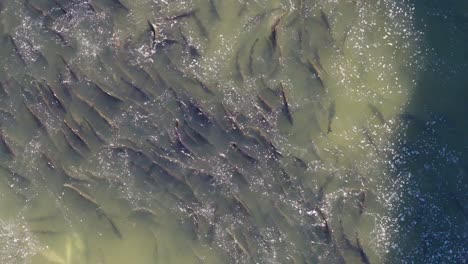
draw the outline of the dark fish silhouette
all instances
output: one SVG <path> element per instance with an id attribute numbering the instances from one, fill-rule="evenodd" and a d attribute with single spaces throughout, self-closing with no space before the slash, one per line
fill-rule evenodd
<path id="1" fill-rule="evenodd" d="M 194 16 L 195 14 L 198 10 L 196 8 L 195 10 L 191 10 L 189 11 L 183 12 L 179 14 L 164 18 L 167 20 L 178 20 Z"/>
<path id="2" fill-rule="evenodd" d="M 23 56 L 20 51 L 19 47 L 18 47 L 16 42 L 13 37 L 9 34 L 8 35 L 8 39 L 10 40 L 10 44 L 11 43 L 15 53 L 20 61 L 24 66 L 26 66 L 26 62 Z"/>
<path id="3" fill-rule="evenodd" d="M 336 110 L 335 101 L 334 102 L 333 100 L 328 109 L 328 120 L 327 129 L 327 133 L 328 135 L 331 131 L 332 133 L 332 128 L 331 128 L 333 120 L 334 119 L 336 114 Z"/>
<path id="4" fill-rule="evenodd" d="M 280 81 L 280 88 L 281 96 L 283 103 L 283 111 L 285 114 L 287 119 L 292 126 L 293 123 L 293 118 L 290 110 L 289 103 L 288 103 L 286 94 L 282 83 Z"/>
<path id="5" fill-rule="evenodd" d="M 368 103 L 368 106 L 371 111 L 373 115 L 374 116 L 378 119 L 381 124 L 385 124 L 385 119 L 381 111 L 374 105 L 370 103 Z"/>

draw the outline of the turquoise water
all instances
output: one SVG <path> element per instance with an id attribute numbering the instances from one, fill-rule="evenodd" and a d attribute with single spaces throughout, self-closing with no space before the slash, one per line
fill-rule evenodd
<path id="1" fill-rule="evenodd" d="M 245 0 L 139 1 L 119 0 L 65 1 L 63 0 L 0 1 L 0 85 L 0 263 L 465 263 L 467 256 L 466 192 L 467 188 L 465 97 L 466 48 L 468 6 L 460 1 L 417 1 Z"/>

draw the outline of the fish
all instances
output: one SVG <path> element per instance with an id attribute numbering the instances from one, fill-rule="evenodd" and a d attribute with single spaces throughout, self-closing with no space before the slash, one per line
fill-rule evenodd
<path id="1" fill-rule="evenodd" d="M 340 226 L 339 231 L 341 235 L 341 238 L 344 243 L 346 247 L 346 248 L 350 249 L 354 251 L 355 251 L 359 250 L 357 248 L 350 239 L 349 239 L 344 230 L 342 218 L 341 220 L 340 218 L 339 222 Z"/>
<path id="2" fill-rule="evenodd" d="M 35 55 L 35 60 L 34 58 L 35 63 L 40 63 L 41 65 L 41 67 L 48 67 L 49 63 L 47 59 L 44 55 L 40 50 L 39 48 L 35 47 L 35 45 L 28 39 L 24 39 L 26 40 L 23 40 L 25 44 L 23 44 L 23 47 L 26 43 L 27 45 L 29 50 Z"/>
<path id="3" fill-rule="evenodd" d="M 83 153 L 83 152 L 79 147 L 74 144 L 72 140 L 69 136 L 64 130 L 62 127 L 61 132 L 66 143 L 69 148 L 81 158 L 83 158 L 83 160 L 86 156 L 86 153 Z"/>
<path id="4" fill-rule="evenodd" d="M 362 247 L 362 246 L 359 239 L 358 233 L 356 231 L 356 242 L 358 250 L 362 263 L 366 264 L 370 264 L 370 261 L 367 255 Z"/>
<path id="5" fill-rule="evenodd" d="M 77 73 L 73 70 L 69 64 L 62 55 L 58 55 L 58 56 L 62 62 L 72 78 L 74 79 L 72 80 L 79 81 L 79 79 Z"/>
<path id="6" fill-rule="evenodd" d="M 64 47 L 72 48 L 71 42 L 68 38 L 64 33 L 57 30 L 52 27 L 45 26 L 46 29 L 54 34 L 54 35 L 58 40 Z"/>
<path id="7" fill-rule="evenodd" d="M 162 39 L 164 40 L 157 41 L 155 46 L 154 48 L 155 50 L 159 50 L 165 48 L 165 47 L 173 45 L 178 43 L 178 41 L 173 39 Z"/>
<path id="8" fill-rule="evenodd" d="M 323 229 L 329 243 L 330 242 L 332 241 L 332 236 L 333 236 L 332 232 L 331 227 L 330 227 L 325 215 L 321 209 L 319 209 L 321 208 L 317 206 L 316 205 L 315 210 L 320 218 L 324 223 Z"/>
<path id="9" fill-rule="evenodd" d="M 68 85 L 68 80 L 65 79 L 62 73 L 58 72 L 57 75 L 60 87 L 62 88 L 63 93 L 66 98 L 71 99 L 73 89 Z M 63 99 L 62 97 L 62 101 L 64 101 Z"/>
<path id="10" fill-rule="evenodd" d="M 168 89 L 169 91 L 172 95 L 173 96 L 178 108 L 181 109 L 187 108 L 187 106 L 185 102 L 180 98 L 178 94 L 174 89 L 173 87 L 169 86 Z"/>
<path id="11" fill-rule="evenodd" d="M 130 141 L 126 140 L 124 142 L 118 145 L 107 145 L 102 147 L 101 149 L 108 149 L 112 151 L 117 154 L 127 154 L 131 156 L 132 157 L 132 161 L 135 162 L 141 161 L 146 162 L 144 161 L 151 163 L 154 159 L 148 155 L 143 151 L 136 148 L 138 147 L 128 145 L 129 142 L 130 144 Z"/>
<path id="12" fill-rule="evenodd" d="M 151 49 L 154 50 L 155 50 L 157 43 L 157 38 L 158 34 L 157 31 L 155 23 L 154 25 L 148 18 L 147 22 L 150 30 L 151 36 Z"/>
<path id="13" fill-rule="evenodd" d="M 249 28 L 252 28 L 256 26 L 261 22 L 264 21 L 268 14 L 270 14 L 279 9 L 281 8 L 272 8 L 274 9 L 267 10 L 261 11 L 263 12 L 258 13 L 254 16 L 248 18 L 243 27 L 244 31 L 245 30 Z M 248 4 L 244 4 L 241 8 L 242 12 L 246 11 L 248 10 L 247 5 L 248 7 Z"/>
<path id="14" fill-rule="evenodd" d="M 70 121 L 67 121 L 67 119 L 64 119 L 63 122 L 64 126 L 66 129 L 80 145 L 81 147 L 87 151 L 90 151 L 90 147 L 85 138 L 83 135 L 81 135 L 79 130 L 71 126 Z"/>
<path id="15" fill-rule="evenodd" d="M 68 14 L 68 12 L 64 6 L 65 5 L 62 5 L 59 1 L 55 0 L 53 0 L 53 1 L 58 8 L 65 14 Z"/>
<path id="16" fill-rule="evenodd" d="M 177 125 L 177 121 L 176 123 L 176 128 L 174 129 L 175 141 L 175 147 L 181 151 L 183 153 L 191 157 L 194 153 L 191 149 L 184 141 L 182 138 L 182 136 L 179 131 Z"/>
<path id="17" fill-rule="evenodd" d="M 81 126 L 86 126 L 96 139 L 98 139 L 99 142 L 103 144 L 106 143 L 103 136 L 93 127 L 87 118 L 84 119 L 84 124 Z"/>
<path id="18" fill-rule="evenodd" d="M 239 180 L 235 182 L 239 182 L 243 185 L 249 186 L 249 181 L 247 177 L 244 173 L 242 173 L 240 168 L 238 166 L 231 162 L 231 160 L 225 155 L 221 153 L 218 156 L 224 163 L 228 165 L 230 170 L 232 173 L 232 178 Z"/>
<path id="19" fill-rule="evenodd" d="M 27 1 L 25 1 L 25 6 L 29 8 L 29 10 L 36 14 L 38 14 L 44 17 L 48 15 L 50 13 L 48 12 L 39 6 L 34 3 L 33 3 L 29 0 Z"/>
<path id="20" fill-rule="evenodd" d="M 239 48 L 236 53 L 235 58 L 235 68 L 237 75 L 236 77 L 243 83 L 246 78 L 244 76 L 243 72 L 241 68 L 240 58 L 241 48 Z"/>
<path id="21" fill-rule="evenodd" d="M 364 211 L 365 207 L 366 196 L 367 196 L 365 191 L 360 191 L 360 193 L 358 195 L 358 202 L 359 214 L 362 215 Z"/>
<path id="22" fill-rule="evenodd" d="M 417 116 L 416 115 L 405 111 L 404 113 L 398 114 L 398 118 L 403 121 L 407 122 L 407 123 L 416 125 L 419 129 L 424 130 L 426 129 L 426 122 L 421 118 Z"/>
<path id="23" fill-rule="evenodd" d="M 187 111 L 190 115 L 191 119 L 197 119 L 202 126 L 212 125 L 211 119 L 205 110 L 196 102 L 192 100 L 187 100 L 185 103 L 185 107 Z M 189 121 L 191 120 L 186 120 Z"/>
<path id="24" fill-rule="evenodd" d="M 12 158 L 16 156 L 16 155 L 9 143 L 5 140 L 5 138 L 3 134 L 3 131 L 0 131 L 0 147 L 2 150 L 3 151 Z"/>
<path id="25" fill-rule="evenodd" d="M 178 120 L 177 119 L 176 126 L 180 128 L 182 126 L 182 128 L 181 128 L 185 133 L 192 141 L 197 143 L 200 144 L 207 144 L 211 145 L 211 144 L 207 138 L 197 131 L 190 126 L 187 121 L 184 121 L 183 127 Z"/>
<path id="26" fill-rule="evenodd" d="M 258 142 L 269 150 L 273 154 L 275 158 L 281 158 L 284 156 L 281 152 L 265 134 L 259 129 L 250 127 L 248 133 L 252 135 L 256 140 Z"/>
<path id="27" fill-rule="evenodd" d="M 259 106 L 255 105 L 254 104 L 254 108 L 256 109 L 256 114 L 252 120 L 253 122 L 257 123 L 257 126 L 267 131 L 273 129 L 274 126 L 273 126 L 272 122 L 269 121 L 269 117 L 268 119 L 267 116 L 264 115 Z"/>
<path id="28" fill-rule="evenodd" d="M 149 95 L 141 88 L 131 82 L 127 80 L 123 77 L 120 77 L 120 80 L 128 86 L 131 87 L 142 100 L 143 101 L 149 101 L 150 99 Z"/>
<path id="29" fill-rule="evenodd" d="M 196 78 L 194 78 L 194 80 L 203 90 L 204 91 L 209 94 L 214 95 L 214 93 L 205 83 L 200 80 Z"/>
<path id="30" fill-rule="evenodd" d="M 105 212 L 94 198 L 90 195 L 79 189 L 77 186 L 66 183 L 67 184 L 63 184 L 63 187 L 72 191 L 80 197 L 89 204 L 96 209 L 96 212 L 100 218 L 103 217 L 107 220 L 113 231 L 116 236 L 120 239 L 122 239 L 122 235 L 118 228 L 114 222 Z"/>
<path id="31" fill-rule="evenodd" d="M 235 193 L 233 193 L 233 201 L 235 206 L 239 209 L 245 214 L 249 216 L 253 215 L 251 210 L 245 202 Z"/>
<path id="32" fill-rule="evenodd" d="M 207 37 L 209 36 L 207 28 L 203 25 L 202 21 L 200 20 L 196 14 L 194 14 L 193 18 L 195 23 L 200 30 L 200 35 L 206 39 L 210 39 Z"/>
<path id="33" fill-rule="evenodd" d="M 188 207 L 187 209 L 186 207 L 186 212 L 187 212 L 190 219 L 193 225 L 193 231 L 195 235 L 195 237 L 200 238 L 199 231 L 199 220 L 198 215 L 192 208 Z"/>
<path id="34" fill-rule="evenodd" d="M 97 13 L 97 9 L 94 3 L 94 0 L 92 0 L 84 2 L 85 6 L 86 7 L 88 11 L 90 11 L 94 13 Z"/>
<path id="35" fill-rule="evenodd" d="M 187 18 L 194 16 L 198 9 L 193 9 L 195 10 L 191 10 L 180 13 L 176 15 L 170 16 L 165 18 L 165 20 L 171 20 L 173 21 L 182 19 Z"/>
<path id="36" fill-rule="evenodd" d="M 219 20 L 220 18 L 220 16 L 216 6 L 214 0 L 209 0 L 209 4 L 210 8 L 212 14 L 214 15 L 215 19 Z"/>
<path id="37" fill-rule="evenodd" d="M 336 108 L 335 101 L 332 101 L 328 109 L 328 119 L 327 130 L 327 134 L 331 133 L 332 131 L 332 124 L 334 117 L 335 119 L 336 112 Z"/>
<path id="38" fill-rule="evenodd" d="M 253 74 L 253 65 L 254 51 L 255 47 L 259 40 L 259 38 L 256 38 L 250 49 L 249 55 L 248 68 L 250 74 Z"/>
<path id="39" fill-rule="evenodd" d="M 57 263 L 62 264 L 67 263 L 64 257 L 58 255 L 57 252 L 47 248 L 43 250 L 42 250 L 39 252 L 40 256 L 47 260 L 50 263 Z"/>
<path id="40" fill-rule="evenodd" d="M 153 154 L 162 155 L 167 155 L 172 152 L 168 149 L 160 145 L 157 141 L 150 138 L 146 138 L 145 141 L 145 143 L 147 143 L 151 146 L 150 149 Z"/>
<path id="41" fill-rule="evenodd" d="M 247 6 L 249 5 L 245 2 L 238 2 L 242 4 L 241 5 L 237 12 L 237 17 L 242 17 L 244 14 L 248 9 Z"/>
<path id="42" fill-rule="evenodd" d="M 113 0 L 114 2 L 115 3 L 116 3 L 119 8 L 123 9 L 127 12 L 130 12 L 130 9 L 126 6 L 119 0 Z"/>
<path id="43" fill-rule="evenodd" d="M 197 48 L 194 46 L 190 44 L 188 44 L 187 47 L 189 48 L 189 52 L 192 57 L 200 57 L 201 55 Z"/>
<path id="44" fill-rule="evenodd" d="M 257 100 L 259 104 L 259 106 L 267 112 L 270 113 L 273 109 L 273 108 L 261 95 L 257 95 Z"/>
<path id="45" fill-rule="evenodd" d="M 57 94 L 51 87 L 44 78 L 41 82 L 35 81 L 34 83 L 41 94 L 44 94 L 46 98 L 44 98 L 44 100 L 49 107 L 49 108 L 58 109 L 61 113 L 66 114 L 67 110 L 65 106 L 65 103 L 61 100 Z"/>
<path id="46" fill-rule="evenodd" d="M 341 49 L 341 53 L 345 52 L 343 50 L 345 49 L 347 40 L 350 33 L 353 27 L 354 26 L 348 25 L 345 29 L 342 37 L 340 51 Z"/>
<path id="47" fill-rule="evenodd" d="M 369 143 L 375 150 L 378 154 L 380 154 L 380 150 L 376 143 L 373 139 L 371 133 L 368 128 L 363 128 L 363 134 L 365 138 Z"/>
<path id="48" fill-rule="evenodd" d="M 87 98 L 82 95 L 75 90 L 77 89 L 71 89 L 72 94 L 73 92 L 73 97 L 77 97 L 75 98 L 80 99 L 76 101 L 80 101 L 84 104 L 89 108 L 95 107 L 94 106 L 94 102 L 90 101 L 91 100 Z"/>
<path id="49" fill-rule="evenodd" d="M 319 82 L 320 86 L 325 90 L 325 85 L 323 79 L 323 73 L 322 66 L 318 65 L 320 64 L 318 63 L 313 60 L 307 59 L 307 64 L 309 68 L 313 74 Z"/>
<path id="50" fill-rule="evenodd" d="M 51 214 L 47 214 L 31 217 L 26 217 L 25 219 L 29 222 L 47 222 L 52 221 L 58 217 L 59 217 L 59 213 L 57 212 Z"/>
<path id="51" fill-rule="evenodd" d="M 236 143 L 232 142 L 231 141 L 230 146 L 233 149 L 243 157 L 249 161 L 250 162 L 254 164 L 258 162 L 258 160 L 250 155 L 239 147 Z"/>
<path id="52" fill-rule="evenodd" d="M 157 169 L 166 175 L 180 183 L 185 183 L 185 178 L 181 175 L 180 175 L 168 168 L 162 165 L 162 163 L 154 160 L 153 161 L 148 171 L 150 174 L 155 167 Z"/>
<path id="53" fill-rule="evenodd" d="M 124 180 L 118 177 L 111 177 L 87 170 L 86 169 L 83 173 L 85 174 L 88 179 L 92 180 L 92 183 L 98 182 L 108 184 L 112 184 L 113 186 L 117 186 L 121 187 L 125 185 Z M 131 161 L 129 164 L 130 168 L 133 165 Z"/>
<path id="54" fill-rule="evenodd" d="M 180 27 L 179 28 L 180 34 L 185 45 L 188 49 L 189 50 L 189 54 L 194 57 L 200 57 L 201 55 L 197 48 L 193 45 L 192 45 L 188 39 L 183 33 Z"/>
<path id="55" fill-rule="evenodd" d="M 300 167 L 307 170 L 309 167 L 308 163 L 307 163 L 302 159 L 296 156 L 292 156 L 293 161 Z"/>
<path id="56" fill-rule="evenodd" d="M 111 0 L 112 4 L 115 5 L 116 8 L 121 9 L 126 12 L 129 13 L 130 11 L 130 9 L 119 0 Z M 95 11 L 95 9 L 93 1 L 95 1 L 96 0 L 92 0 L 90 1 L 89 2 L 89 8 L 93 9 L 91 10 L 94 11 Z"/>
<path id="57" fill-rule="evenodd" d="M 280 88 L 281 96 L 283 103 L 283 111 L 285 114 L 287 119 L 292 126 L 293 123 L 293 118 L 290 109 L 287 99 L 287 98 L 283 84 L 280 81 Z"/>
<path id="58" fill-rule="evenodd" d="M 179 43 L 177 40 L 173 39 L 163 38 L 165 39 L 158 40 L 159 35 L 158 33 L 157 26 L 149 20 L 147 20 L 151 37 L 151 41 L 150 48 L 151 46 L 151 51 L 154 52 L 163 48 L 169 46 Z"/>
<path id="59" fill-rule="evenodd" d="M 229 121 L 229 126 L 226 130 L 230 132 L 235 132 L 239 135 L 244 137 L 243 126 L 233 112 L 226 107 L 223 103 L 221 103 L 222 109 L 224 113 L 224 117 L 222 118 L 227 119 L 228 123 Z"/>
<path id="60" fill-rule="evenodd" d="M 243 173 L 237 165 L 233 164 L 231 164 L 232 178 L 235 179 L 235 182 L 238 182 L 240 185 L 249 187 L 250 183 L 248 177 Z"/>
<path id="61" fill-rule="evenodd" d="M 117 225 L 115 223 L 105 212 L 101 207 L 99 207 L 96 212 L 97 213 L 99 218 L 104 218 L 109 224 L 113 232 L 119 239 L 123 239 L 123 236 Z"/>
<path id="62" fill-rule="evenodd" d="M 279 17 L 275 19 L 271 27 L 270 28 L 270 33 L 271 31 L 269 38 L 272 45 L 273 49 L 276 49 L 277 45 L 277 35 L 278 27 L 280 23 L 282 18 L 288 13 L 286 12 L 285 12 L 279 16 Z"/>
<path id="63" fill-rule="evenodd" d="M 21 63 L 25 66 L 26 66 L 26 62 L 22 54 L 21 54 L 20 50 L 15 41 L 13 37 L 9 34 L 8 33 L 8 38 L 10 41 L 13 47 L 15 53 L 19 59 Z"/>
<path id="64" fill-rule="evenodd" d="M 0 81 L 0 95 L 3 97 L 9 96 L 8 90 L 6 89 L 4 84 Z"/>
<path id="65" fill-rule="evenodd" d="M 64 231 L 53 230 L 47 229 L 32 229 L 31 232 L 38 235 L 42 235 L 51 236 L 60 235 L 64 233 Z"/>
<path id="66" fill-rule="evenodd" d="M 273 202 L 274 207 L 279 214 L 280 215 L 285 219 L 288 225 L 292 226 L 294 225 L 294 221 L 283 211 L 279 205 L 279 201 L 277 200 Z"/>
<path id="67" fill-rule="evenodd" d="M 90 105 L 89 110 L 89 111 L 93 113 L 98 117 L 105 122 L 105 124 L 111 128 L 111 129 L 115 129 L 116 127 L 116 126 L 111 119 L 112 118 L 107 117 L 103 112 L 93 105 Z"/>
<path id="68" fill-rule="evenodd" d="M 56 166 L 52 160 L 46 153 L 42 153 L 41 156 L 41 158 L 45 163 L 49 169 L 55 170 L 56 168 Z"/>
<path id="69" fill-rule="evenodd" d="M 226 229 L 227 234 L 229 235 L 234 242 L 238 251 L 243 255 L 247 257 L 250 257 L 250 252 L 249 254 L 248 246 L 243 245 L 243 244 L 230 229 Z"/>
<path id="70" fill-rule="evenodd" d="M 326 29 L 329 34 L 332 34 L 331 26 L 327 16 L 323 10 L 320 10 L 320 18 Z"/>
<path id="71" fill-rule="evenodd" d="M 156 213 L 152 210 L 150 208 L 144 207 L 136 207 L 131 209 L 131 214 L 134 215 L 149 217 L 156 217 Z"/>
<path id="72" fill-rule="evenodd" d="M 314 48 L 312 54 L 313 52 L 313 59 L 311 60 L 310 61 L 315 70 L 318 74 L 320 78 L 324 78 L 327 73 L 327 71 L 326 71 L 321 63 L 321 60 L 318 49 L 316 48 Z"/>
<path id="73" fill-rule="evenodd" d="M 83 183 L 87 184 L 91 182 L 90 178 L 86 175 L 81 173 L 77 173 L 74 171 L 67 171 L 63 165 L 59 164 L 57 164 L 61 166 L 59 168 L 57 165 L 56 171 L 61 175 L 67 180 L 71 183 Z"/>
<path id="74" fill-rule="evenodd" d="M 374 105 L 370 103 L 368 103 L 368 106 L 371 111 L 373 115 L 373 116 L 377 118 L 381 124 L 385 124 L 385 119 L 381 111 Z"/>
<path id="75" fill-rule="evenodd" d="M 5 109 L 0 108 L 0 126 L 4 124 L 12 124 L 16 123 L 16 117 L 9 111 Z"/>
<path id="76" fill-rule="evenodd" d="M 112 103 L 117 104 L 121 104 L 125 102 L 125 100 L 114 94 L 103 88 L 103 86 L 93 82 L 93 85 L 99 93 L 102 96 L 110 100 Z"/>
<path id="77" fill-rule="evenodd" d="M 283 166 L 279 166 L 280 180 L 280 185 L 284 192 L 285 188 L 289 188 L 291 187 L 293 182 L 293 178 L 291 176 L 286 170 Z"/>
<path id="78" fill-rule="evenodd" d="M 24 100 L 23 102 L 24 106 L 25 106 L 27 111 L 33 120 L 35 124 L 38 128 L 43 129 L 45 130 L 45 126 L 42 122 L 38 115 L 33 109 L 33 108 L 28 105 Z"/>
<path id="79" fill-rule="evenodd" d="M 31 184 L 31 179 L 16 172 L 15 172 L 9 168 L 2 165 L 0 165 L 0 169 L 4 171 L 7 175 L 10 180 L 14 183 L 18 184 L 19 186 L 17 187 L 21 188 L 25 188 L 30 186 Z"/>

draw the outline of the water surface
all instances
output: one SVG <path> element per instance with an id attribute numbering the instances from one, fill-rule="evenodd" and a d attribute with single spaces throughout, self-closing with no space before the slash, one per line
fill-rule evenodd
<path id="1" fill-rule="evenodd" d="M 113 0 L 73 1 L 28 0 L 2 2 L 0 14 L 1 52 L 0 93 L 0 233 L 1 263 L 413 263 L 463 263 L 467 257 L 466 206 L 467 175 L 465 157 L 464 85 L 466 24 L 466 5 L 452 1 L 445 5 L 415 1 L 245 0 L 139 1 Z"/>

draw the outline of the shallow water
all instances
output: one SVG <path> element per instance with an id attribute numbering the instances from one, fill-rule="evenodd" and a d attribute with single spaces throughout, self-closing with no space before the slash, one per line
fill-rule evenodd
<path id="1" fill-rule="evenodd" d="M 423 1 L 240 0 L 236 1 L 204 0 L 181 1 L 119 0 L 69 1 L 30 0 L 0 2 L 1 59 L 0 86 L 0 259 L 2 263 L 394 263 L 464 263 L 468 257 L 466 215 L 467 185 L 465 99 L 465 44 L 468 6 L 457 1 L 441 4 Z"/>

